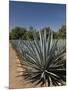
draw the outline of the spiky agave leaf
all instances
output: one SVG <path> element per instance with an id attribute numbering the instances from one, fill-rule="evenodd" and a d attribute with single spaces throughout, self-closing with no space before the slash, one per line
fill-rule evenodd
<path id="1" fill-rule="evenodd" d="M 66 50 L 65 46 L 63 47 L 60 45 L 58 45 L 59 40 L 54 40 L 53 37 L 53 33 L 54 32 L 50 31 L 47 39 L 46 34 L 46 30 L 42 31 L 44 32 L 40 31 L 39 30 L 39 34 L 40 40 L 38 40 L 36 35 L 36 31 L 33 31 L 33 35 L 34 39 L 33 41 L 29 40 L 27 42 L 25 41 L 21 41 L 20 45 L 19 46 L 21 47 L 19 47 L 21 51 L 21 53 L 20 53 L 24 58 L 25 59 L 21 60 L 21 63 L 23 63 L 23 69 L 24 67 L 23 75 L 27 81 L 28 80 L 29 80 L 36 85 L 40 84 L 41 86 L 45 85 L 46 86 L 56 86 L 65 85 L 66 79 L 66 61 L 65 56 Z"/>

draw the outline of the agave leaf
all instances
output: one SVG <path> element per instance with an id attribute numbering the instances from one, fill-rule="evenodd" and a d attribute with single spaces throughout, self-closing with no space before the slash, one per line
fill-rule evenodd
<path id="1" fill-rule="evenodd" d="M 43 40 L 43 64 L 45 67 L 47 57 L 46 46 L 46 31 L 45 29 L 44 33 L 43 37 L 44 35 Z"/>

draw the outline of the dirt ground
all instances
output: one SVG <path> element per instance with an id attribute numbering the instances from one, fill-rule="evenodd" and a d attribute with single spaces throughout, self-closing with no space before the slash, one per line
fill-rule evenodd
<path id="1" fill-rule="evenodd" d="M 17 77 L 21 74 L 19 72 L 17 72 L 23 70 L 19 67 L 17 66 L 20 66 L 19 60 L 17 56 L 16 57 L 16 52 L 15 51 L 11 46 L 10 44 L 9 51 L 9 88 L 10 90 L 24 88 L 29 88 L 33 87 L 32 84 L 33 83 L 29 83 L 25 81 L 23 77 Z"/>

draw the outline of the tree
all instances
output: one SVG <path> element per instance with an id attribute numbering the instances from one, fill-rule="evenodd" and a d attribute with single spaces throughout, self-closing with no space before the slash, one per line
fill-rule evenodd
<path id="1" fill-rule="evenodd" d="M 59 30 L 58 35 L 58 36 L 63 39 L 67 38 L 66 37 L 66 26 L 64 25 L 63 24 Z"/>
<path id="2" fill-rule="evenodd" d="M 24 40 L 24 35 L 26 31 L 26 29 L 24 28 L 16 27 L 13 29 L 12 30 L 9 34 L 9 39 L 22 39 L 23 38 Z"/>

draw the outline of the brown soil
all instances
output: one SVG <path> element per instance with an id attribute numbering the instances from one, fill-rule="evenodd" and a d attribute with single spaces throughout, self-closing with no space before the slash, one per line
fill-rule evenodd
<path id="1" fill-rule="evenodd" d="M 21 71 L 23 69 L 17 66 L 20 66 L 19 60 L 17 56 L 16 57 L 16 52 L 15 51 L 11 46 L 10 44 L 9 51 L 9 88 L 12 89 L 16 89 L 25 88 L 29 88 L 33 87 L 32 84 L 33 83 L 30 83 L 24 80 L 25 79 L 21 76 L 19 77 L 17 77 L 21 74 L 17 71 Z"/>

